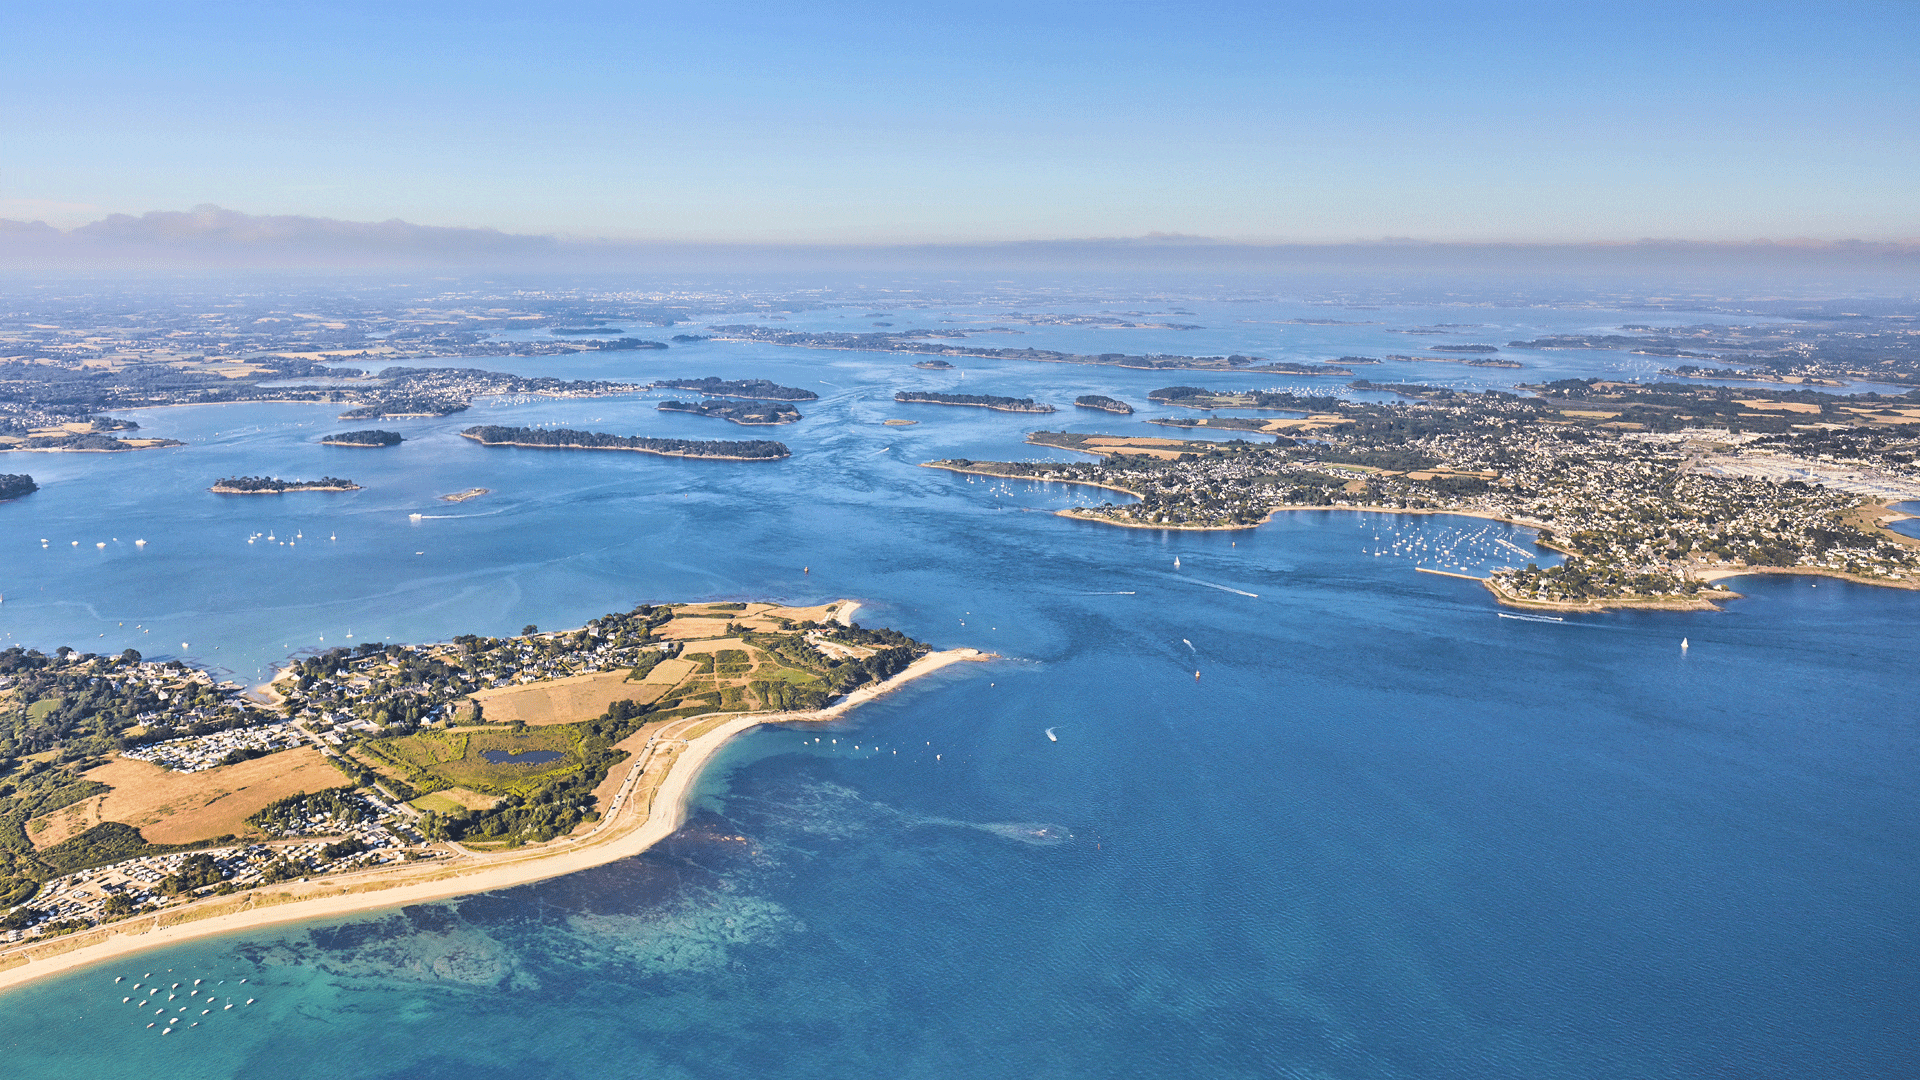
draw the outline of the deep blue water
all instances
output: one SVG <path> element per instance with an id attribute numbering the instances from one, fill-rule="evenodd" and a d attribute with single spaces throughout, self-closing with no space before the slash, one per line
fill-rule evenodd
<path id="1" fill-rule="evenodd" d="M 1018 442 L 1034 418 L 891 403 L 892 388 L 931 385 L 896 357 L 716 345 L 619 362 L 645 373 L 765 377 L 821 390 L 783 463 L 722 465 L 627 455 L 484 449 L 451 434 L 471 422 L 533 423 L 723 438 L 744 430 L 623 400 L 489 404 L 445 421 L 393 421 L 412 441 L 381 452 L 318 447 L 333 410 L 289 405 L 152 410 L 140 422 L 193 445 L 177 451 L 30 458 L 45 491 L 0 509 L 0 626 L 17 641 L 197 657 L 252 677 L 299 648 L 571 625 L 644 600 L 860 597 L 862 621 L 1006 657 L 949 670 L 822 729 L 762 729 L 735 742 L 706 776 L 689 826 L 647 855 L 541 885 L 336 924 L 202 942 L 32 986 L 0 998 L 0 1056 L 6 1077 L 1041 1077 L 1766 1077 L 1911 1075 L 1920 972 L 1920 776 L 1911 663 L 1920 632 L 1916 595 L 1824 580 L 1745 578 L 1727 612 L 1578 616 L 1556 625 L 1502 619 L 1482 589 L 1373 552 L 1413 532 L 1476 567 L 1528 548 L 1525 532 L 1466 520 L 1301 511 L 1242 534 L 1181 535 L 1107 528 L 1036 512 L 1105 494 L 976 480 L 914 467 L 928 458 L 1040 456 Z M 147 971 L 258 999 L 162 1039 L 120 997 Z M 1011 363 L 990 368 L 994 392 L 1141 395 L 1166 376 Z M 229 472 L 351 476 L 364 492 L 246 499 L 202 490 Z M 1139 419 L 1066 412 L 1045 425 L 1149 433 Z M 460 505 L 433 496 L 478 485 L 493 493 Z"/>

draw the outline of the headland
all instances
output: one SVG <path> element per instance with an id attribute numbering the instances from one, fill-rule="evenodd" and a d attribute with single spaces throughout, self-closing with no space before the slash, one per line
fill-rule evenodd
<path id="1" fill-rule="evenodd" d="M 293 720 L 312 745 L 246 764 L 252 767 L 320 752 L 360 786 L 284 798 L 247 819 L 264 827 L 339 830 L 339 821 L 315 822 L 316 806 L 379 809 L 379 821 L 354 825 L 345 857 L 299 874 L 229 873 L 245 859 L 225 836 L 196 848 L 208 854 L 147 857 L 202 869 L 203 879 L 175 866 L 166 886 L 173 899 L 153 899 L 90 927 L 79 919 L 0 951 L 0 990 L 155 948 L 206 937 L 475 894 L 563 875 L 638 854 L 676 830 L 701 770 L 732 737 L 762 724 L 823 722 L 957 662 L 993 659 L 970 648 L 936 651 L 889 630 L 864 630 L 850 620 L 857 603 L 842 601 L 806 609 L 741 603 L 650 606 L 600 618 L 582 629 L 496 640 L 465 636 L 445 645 L 345 649 L 291 665 L 259 692 Z M 447 711 L 448 727 L 414 721 L 330 744 L 321 739 L 318 705 L 334 716 L 341 680 L 316 673 L 424 676 L 429 692 L 441 668 L 485 676 L 531 660 L 542 676 L 529 684 L 498 676 L 484 709 L 513 719 L 489 723 L 474 706 Z M 449 762 L 444 745 L 577 740 L 569 759 L 549 765 L 496 765 L 490 781 L 483 749 Z M 589 791 L 602 809 L 540 826 L 527 810 L 581 801 Z M 277 868 L 319 843 L 309 840 L 266 854 L 252 844 L 254 870 Z M 117 877 L 111 865 L 69 875 L 116 896 L 135 896 L 137 887 L 98 884 Z M 486 795 L 486 784 L 524 786 L 532 781 L 548 794 L 500 803 Z M 596 675 L 565 675 L 571 666 L 594 667 L 612 658 L 635 664 Z M 393 792 L 415 793 L 407 780 L 439 782 L 442 790 L 401 803 Z M 50 895 L 87 893 L 64 879 L 49 884 Z M 218 766 L 193 773 L 212 789 L 220 785 Z M 447 836 L 449 823 L 463 823 L 458 840 Z M 568 720 L 605 708 L 595 720 Z"/>

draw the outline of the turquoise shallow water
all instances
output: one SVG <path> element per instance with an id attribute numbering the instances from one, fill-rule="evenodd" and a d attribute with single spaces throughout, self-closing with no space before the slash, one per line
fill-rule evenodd
<path id="1" fill-rule="evenodd" d="M 1174 535 L 1104 528 L 1036 513 L 1089 495 L 914 468 L 929 457 L 1014 455 L 1030 418 L 888 402 L 912 378 L 894 358 L 716 346 L 690 373 L 827 383 L 782 464 L 729 466 L 641 457 L 482 450 L 450 432 L 493 419 L 728 438 L 742 429 L 615 400 L 483 406 L 450 420 L 395 422 L 413 440 L 390 452 L 317 448 L 332 411 L 292 405 L 153 410 L 141 422 L 192 447 L 138 455 L 31 459 L 45 491 L 0 509 L 0 629 L 36 644 L 182 653 L 253 675 L 297 648 L 569 624 L 646 599 L 863 597 L 861 620 L 1007 657 L 943 673 L 821 730 L 764 729 L 737 740 L 707 774 L 689 827 L 648 855 L 550 883 L 367 919 L 196 943 L 0 996 L 0 1043 L 8 1077 L 1104 1077 L 1108 1076 L 1501 1077 L 1896 1076 L 1910 1070 L 1920 879 L 1912 652 L 1920 637 L 1913 594 L 1823 581 L 1747 579 L 1727 613 L 1580 615 L 1559 626 L 1500 619 L 1482 589 L 1370 553 L 1397 529 L 1482 563 L 1527 547 L 1525 533 L 1470 520 L 1304 511 L 1243 534 Z M 257 999 L 163 1039 L 120 997 L 148 971 Z M 220 474 L 327 472 L 358 478 L 365 492 L 281 500 L 220 498 L 199 490 Z M 1132 377 L 1031 365 L 997 372 L 995 392 L 1139 392 Z M 1065 416 L 1083 429 L 1142 431 L 1136 419 Z M 475 485 L 495 493 L 451 507 L 432 497 Z"/>

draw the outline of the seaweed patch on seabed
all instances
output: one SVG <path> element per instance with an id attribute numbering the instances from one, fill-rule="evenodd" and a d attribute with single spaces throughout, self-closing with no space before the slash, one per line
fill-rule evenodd
<path id="1" fill-rule="evenodd" d="M 1056 846 L 1076 838 L 1066 826 L 1041 822 L 978 822 L 914 813 L 863 797 L 858 791 L 827 780 L 783 785 L 770 794 L 750 796 L 733 795 L 729 800 L 729 811 L 756 816 L 767 825 L 823 839 L 851 840 L 878 830 L 908 828 L 947 828 L 980 831 L 994 836 L 1036 846 Z"/>
<path id="2" fill-rule="evenodd" d="M 429 984 L 450 988 L 531 990 L 539 988 L 539 980 L 519 967 L 513 951 L 482 927 L 462 919 L 445 904 L 406 908 L 398 915 L 310 929 L 304 936 L 261 945 L 245 945 L 235 951 L 261 968 L 310 967 L 340 979 Z"/>
<path id="3" fill-rule="evenodd" d="M 725 834 L 710 818 L 693 821 L 661 849 L 573 875 L 444 904 L 416 906 L 384 918 L 314 928 L 302 936 L 262 946 L 243 946 L 240 953 L 262 967 L 304 966 L 348 982 L 399 983 L 451 991 L 531 990 L 593 970 L 624 964 L 641 977 L 712 971 L 728 966 L 743 946 L 771 947 L 805 927 L 780 904 L 747 891 L 767 864 L 744 837 Z"/>

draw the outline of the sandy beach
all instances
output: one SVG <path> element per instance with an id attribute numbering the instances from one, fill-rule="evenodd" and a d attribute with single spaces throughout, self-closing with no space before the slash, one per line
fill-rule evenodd
<path id="1" fill-rule="evenodd" d="M 991 660 L 993 655 L 965 648 L 929 653 L 886 682 L 858 690 L 828 708 L 812 712 L 708 715 L 676 723 L 676 731 L 706 729 L 679 747 L 651 799 L 628 798 L 651 760 L 645 754 L 627 765 L 618 805 L 588 833 L 513 852 L 472 854 L 403 867 L 321 877 L 214 898 L 0 953 L 0 992 L 47 977 L 202 938 L 449 899 L 549 879 L 637 855 L 673 833 L 684 819 L 687 801 L 705 764 L 732 738 L 761 724 L 828 721 L 914 680 L 959 662 Z"/>

